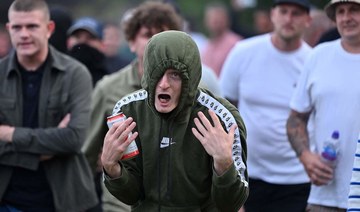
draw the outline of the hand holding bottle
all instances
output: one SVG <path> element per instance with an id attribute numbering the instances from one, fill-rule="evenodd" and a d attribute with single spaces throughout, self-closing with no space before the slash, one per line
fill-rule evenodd
<path id="1" fill-rule="evenodd" d="M 339 133 L 336 129 L 332 134 L 330 138 L 324 142 L 321 154 L 322 161 L 329 165 L 330 167 L 334 170 L 337 164 L 337 160 L 339 155 Z M 331 183 L 332 181 L 328 182 Z"/>

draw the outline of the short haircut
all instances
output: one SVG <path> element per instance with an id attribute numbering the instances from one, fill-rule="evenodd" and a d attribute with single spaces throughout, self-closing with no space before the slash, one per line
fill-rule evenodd
<path id="1" fill-rule="evenodd" d="M 134 40 L 137 34 L 141 27 L 146 27 L 146 28 L 159 30 L 159 32 L 163 31 L 165 27 L 169 30 L 183 30 L 183 21 L 182 19 L 175 10 L 173 6 L 167 3 L 148 1 L 137 7 L 127 12 L 124 16 L 122 22 L 122 26 L 125 36 L 126 40 Z"/>
<path id="2" fill-rule="evenodd" d="M 229 14 L 230 14 L 229 8 L 224 3 L 216 1 L 211 1 L 213 2 L 209 2 L 205 7 L 205 16 L 206 14 L 206 13 L 213 10 L 220 11 L 224 14 L 228 25 L 231 25 L 231 18 Z"/>
<path id="3" fill-rule="evenodd" d="M 221 9 L 228 18 L 229 18 L 229 16 L 230 12 L 228 7 L 223 3 L 222 2 L 212 1 L 213 2 L 209 2 L 205 7 L 205 12 L 209 10 L 216 9 Z"/>
<path id="4" fill-rule="evenodd" d="M 44 12 L 45 18 L 49 20 L 50 19 L 50 15 L 49 8 L 47 4 L 44 0 L 15 0 L 10 6 L 9 11 L 24 12 L 30 12 L 36 10 L 40 10 Z"/>

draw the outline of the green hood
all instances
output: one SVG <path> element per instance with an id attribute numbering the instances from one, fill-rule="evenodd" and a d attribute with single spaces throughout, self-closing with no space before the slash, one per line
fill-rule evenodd
<path id="1" fill-rule="evenodd" d="M 171 68 L 180 71 L 182 82 L 182 90 L 179 105 L 171 112 L 170 117 L 174 118 L 184 113 L 189 114 L 188 112 L 195 101 L 197 90 L 201 77 L 201 61 L 199 51 L 196 44 L 188 34 L 180 31 L 166 31 L 157 34 L 152 37 L 148 43 L 144 55 L 144 74 L 142 80 L 142 86 L 148 93 L 148 103 L 153 111 L 156 111 L 154 103 L 155 101 L 155 89 L 158 82 L 167 69 Z"/>

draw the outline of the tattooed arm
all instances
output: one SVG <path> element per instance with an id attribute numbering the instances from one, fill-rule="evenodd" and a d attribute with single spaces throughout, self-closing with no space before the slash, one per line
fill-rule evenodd
<path id="1" fill-rule="evenodd" d="M 286 125 L 288 138 L 292 147 L 296 153 L 297 156 L 300 157 L 304 150 L 309 150 L 309 138 L 307 128 L 307 124 L 309 119 L 310 113 L 311 112 L 305 113 L 299 113 L 293 110 L 292 110 Z"/>
<path id="2" fill-rule="evenodd" d="M 307 129 L 307 125 L 309 118 L 311 112 L 305 113 L 300 113 L 292 110 L 286 124 L 288 138 L 292 147 L 296 153 L 304 167 L 312 183 L 319 186 L 327 184 L 331 180 L 333 176 L 333 171 L 331 167 L 322 162 L 319 155 L 310 151 L 309 144 L 309 138 Z"/>

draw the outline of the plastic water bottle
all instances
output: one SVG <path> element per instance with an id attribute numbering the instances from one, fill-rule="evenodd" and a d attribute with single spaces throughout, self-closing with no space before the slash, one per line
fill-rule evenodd
<path id="1" fill-rule="evenodd" d="M 336 129 L 332 134 L 330 138 L 324 142 L 323 147 L 321 154 L 323 161 L 330 165 L 333 168 L 335 168 L 337 160 L 339 153 L 339 133 Z"/>

